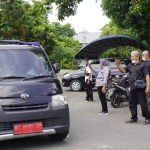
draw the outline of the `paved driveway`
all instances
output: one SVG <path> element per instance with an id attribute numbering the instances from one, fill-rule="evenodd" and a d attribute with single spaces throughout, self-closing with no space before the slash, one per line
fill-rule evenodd
<path id="1" fill-rule="evenodd" d="M 109 116 L 102 116 L 97 113 L 101 110 L 101 105 L 98 97 L 97 90 L 93 91 L 94 93 L 94 103 L 86 103 L 81 101 L 85 98 L 85 91 L 79 92 L 71 92 L 68 88 L 64 88 L 64 95 L 67 95 L 69 100 L 70 114 L 71 124 L 70 128 L 70 132 L 67 138 L 62 142 L 50 142 L 47 136 L 34 137 L 28 138 L 5 141 L 0 142 L 0 150 L 148 150 L 150 143 L 150 125 L 143 125 L 144 118 L 141 117 L 141 112 L 139 108 L 139 123 L 132 125 L 123 123 L 124 121 L 130 119 L 130 115 L 127 102 L 121 108 L 117 109 L 113 108 L 108 102 Z M 62 76 L 62 71 L 57 75 L 60 80 Z"/>

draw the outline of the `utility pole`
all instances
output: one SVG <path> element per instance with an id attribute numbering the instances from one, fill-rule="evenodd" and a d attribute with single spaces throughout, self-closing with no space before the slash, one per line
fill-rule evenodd
<path id="1" fill-rule="evenodd" d="M 86 40 L 87 36 L 86 36 L 88 32 L 88 30 L 87 32 L 83 26 L 83 31 L 78 33 L 82 33 L 83 35 L 83 46 L 85 46 L 86 42 Z"/>

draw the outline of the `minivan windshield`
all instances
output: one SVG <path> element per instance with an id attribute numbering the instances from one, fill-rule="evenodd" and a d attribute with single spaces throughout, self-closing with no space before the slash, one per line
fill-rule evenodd
<path id="1" fill-rule="evenodd" d="M 43 75 L 48 76 L 48 75 L 53 76 L 53 72 L 48 60 L 44 52 L 43 51 L 33 50 L 20 50 L 16 49 L 18 50 L 0 50 L 0 77 L 14 76 L 21 77 L 25 77 L 25 78 Z"/>

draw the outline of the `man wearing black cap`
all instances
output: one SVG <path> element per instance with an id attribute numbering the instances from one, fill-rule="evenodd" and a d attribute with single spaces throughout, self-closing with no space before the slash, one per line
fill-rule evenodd
<path id="1" fill-rule="evenodd" d="M 91 85 L 92 79 L 92 73 L 91 68 L 90 70 L 88 63 L 89 65 L 88 60 L 88 58 L 84 58 L 84 62 L 86 66 L 85 70 L 84 74 L 85 72 L 85 77 L 86 91 L 86 102 L 92 101 L 93 103 L 93 97 L 92 84 Z"/>

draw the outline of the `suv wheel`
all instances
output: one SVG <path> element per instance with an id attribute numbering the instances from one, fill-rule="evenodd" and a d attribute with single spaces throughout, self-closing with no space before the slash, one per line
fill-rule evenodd
<path id="1" fill-rule="evenodd" d="M 80 91 L 82 89 L 82 85 L 81 81 L 77 80 L 72 80 L 70 83 L 70 89 L 73 91 Z"/>
<path id="2" fill-rule="evenodd" d="M 48 137 L 49 137 L 51 141 L 60 141 L 64 140 L 67 136 L 69 132 L 68 130 L 67 132 L 61 133 L 60 134 L 48 135 Z"/>

